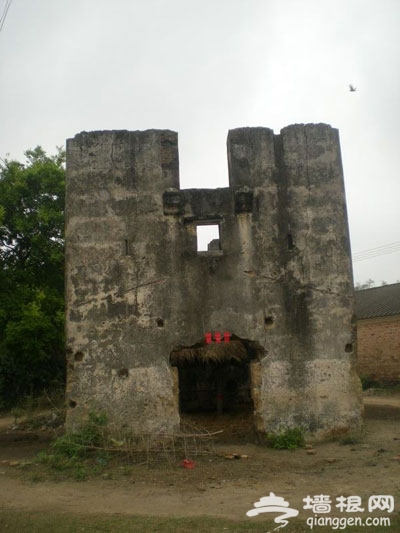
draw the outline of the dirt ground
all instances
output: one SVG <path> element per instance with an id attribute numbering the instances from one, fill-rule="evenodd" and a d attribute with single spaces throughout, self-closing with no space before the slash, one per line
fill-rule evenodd
<path id="1" fill-rule="evenodd" d="M 24 431 L 12 429 L 13 418 L 0 418 L 0 508 L 43 511 L 49 510 L 75 514 L 98 513 L 139 514 L 165 516 L 193 516 L 208 515 L 222 518 L 245 519 L 245 513 L 253 507 L 253 503 L 272 492 L 286 499 L 292 507 L 302 510 L 299 516 L 311 516 L 311 511 L 303 510 L 303 498 L 320 494 L 329 495 L 335 504 L 336 497 L 356 495 L 361 497 L 364 507 L 372 494 L 392 495 L 395 499 L 395 514 L 400 510 L 400 393 L 388 395 L 365 395 L 365 429 L 363 437 L 357 442 L 346 445 L 334 442 L 317 445 L 311 453 L 305 449 L 290 451 L 273 450 L 245 442 L 243 435 L 229 435 L 230 442 L 216 441 L 214 455 L 191 457 L 196 465 L 193 469 L 182 468 L 181 458 L 171 464 L 165 463 L 152 465 L 136 464 L 123 474 L 114 473 L 91 478 L 82 482 L 67 480 L 57 482 L 35 479 L 35 464 L 24 466 L 25 461 L 31 461 L 40 450 L 47 450 L 52 433 L 48 431 Z M 225 459 L 229 454 L 245 455 L 249 458 Z"/>

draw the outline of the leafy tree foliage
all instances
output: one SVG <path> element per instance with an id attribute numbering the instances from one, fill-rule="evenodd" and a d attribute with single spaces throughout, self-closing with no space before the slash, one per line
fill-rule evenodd
<path id="1" fill-rule="evenodd" d="M 25 394 L 33 394 L 48 386 L 52 380 L 63 378 L 64 372 L 63 354 L 64 288 L 64 243 L 63 239 L 65 175 L 64 164 L 64 154 L 60 149 L 56 156 L 48 156 L 40 146 L 26 152 L 26 163 L 6 159 L 0 166 L 0 380 L 0 405 L 9 405 Z"/>

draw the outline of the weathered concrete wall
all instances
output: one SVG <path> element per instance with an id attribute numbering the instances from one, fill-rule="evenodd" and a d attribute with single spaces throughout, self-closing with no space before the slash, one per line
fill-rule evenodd
<path id="1" fill-rule="evenodd" d="M 173 303 L 171 294 L 177 281 L 167 246 L 174 241 L 175 230 L 163 213 L 162 195 L 166 189 L 179 186 L 177 135 L 168 131 L 126 132 L 128 131 L 83 133 L 68 141 L 66 226 L 68 383 L 69 410 L 68 425 L 73 428 L 91 410 L 105 410 L 116 423 L 125 424 L 141 431 L 152 431 L 177 426 L 179 422 L 176 400 L 173 394 L 173 377 L 168 364 L 168 347 L 173 341 L 169 328 L 161 328 L 159 319 L 173 313 L 168 309 Z"/>
<path id="2" fill-rule="evenodd" d="M 228 132 L 229 188 L 210 190 L 179 190 L 177 135 L 168 131 L 81 133 L 67 143 L 67 314 L 69 427 L 75 427 L 90 409 L 107 411 L 114 421 L 141 431 L 175 430 L 179 423 L 175 374 L 169 363 L 169 354 L 175 346 L 191 346 L 202 341 L 205 331 L 229 331 L 255 347 L 251 370 L 256 430 L 263 432 L 301 426 L 319 439 L 360 427 L 361 391 L 355 368 L 352 274 L 338 131 L 322 124 L 289 126 L 276 135 L 267 128 L 242 128 Z M 207 222 L 220 225 L 220 248 L 201 253 L 197 252 L 196 227 Z"/>

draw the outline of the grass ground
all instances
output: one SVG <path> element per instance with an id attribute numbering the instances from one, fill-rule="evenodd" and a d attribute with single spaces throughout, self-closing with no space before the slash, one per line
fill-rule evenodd
<path id="1" fill-rule="evenodd" d="M 80 532 L 91 533 L 97 532 L 108 533 L 259 533 L 271 532 L 276 525 L 270 520 L 258 524 L 241 521 L 228 521 L 220 519 L 206 517 L 186 518 L 162 518 L 158 517 L 115 515 L 111 516 L 97 515 L 90 515 L 80 516 L 62 513 L 45 512 L 47 513 L 5 511 L 0 511 L 0 517 L 1 531 L 8 533 L 76 533 Z M 321 527 L 316 526 L 313 530 L 319 533 L 331 533 L 336 530 L 346 533 L 398 533 L 400 529 L 400 518 L 392 518 L 390 527 L 371 526 L 358 528 L 354 527 L 343 528 Z M 305 533 L 312 530 L 303 522 L 292 522 L 280 531 L 287 533 Z"/>

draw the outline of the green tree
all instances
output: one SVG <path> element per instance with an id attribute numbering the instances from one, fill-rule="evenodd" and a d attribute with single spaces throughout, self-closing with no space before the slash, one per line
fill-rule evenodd
<path id="1" fill-rule="evenodd" d="M 64 165 L 64 154 L 60 149 L 56 156 L 48 156 L 40 146 L 26 152 L 26 163 L 5 159 L 0 166 L 0 292 L 2 296 L 0 302 L 0 404 L 10 405 L 23 395 L 35 393 L 48 386 L 54 380 L 64 378 L 64 341 L 63 337 L 64 295 L 64 242 L 63 238 L 65 174 Z"/>

